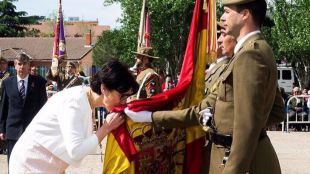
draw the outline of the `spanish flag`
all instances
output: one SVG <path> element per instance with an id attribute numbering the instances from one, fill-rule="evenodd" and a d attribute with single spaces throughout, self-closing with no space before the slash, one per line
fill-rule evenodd
<path id="1" fill-rule="evenodd" d="M 204 71 L 207 63 L 214 61 L 216 57 L 216 1 L 214 0 L 196 0 L 185 55 L 180 75 L 180 79 L 178 85 L 174 88 L 170 90 L 154 96 L 150 98 L 134 101 L 128 104 L 129 109 L 135 111 L 147 110 L 152 111 L 172 109 L 183 109 L 199 103 L 204 97 Z M 133 147 L 133 143 L 126 125 L 119 128 L 113 132 L 113 135 L 109 135 L 106 149 L 103 173 L 134 173 L 134 169 L 132 159 L 134 158 L 136 151 Z M 204 140 L 204 133 L 200 127 L 193 127 L 185 130 L 186 138 L 183 144 L 176 146 L 181 150 L 185 150 L 185 156 L 176 156 L 176 162 L 184 165 L 175 168 L 175 173 L 179 174 L 186 173 L 199 173 L 202 165 L 202 151 Z M 120 111 L 124 108 L 119 108 L 116 110 Z"/>

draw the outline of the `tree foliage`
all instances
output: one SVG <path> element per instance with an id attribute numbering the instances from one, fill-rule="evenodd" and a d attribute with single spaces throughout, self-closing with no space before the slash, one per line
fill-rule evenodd
<path id="1" fill-rule="evenodd" d="M 42 19 L 45 17 L 39 16 L 25 16 L 28 14 L 24 11 L 15 12 L 16 8 L 16 6 L 12 3 L 17 0 L 2 0 L 4 1 L 0 1 L 0 37 L 17 37 L 24 36 L 27 31 L 27 29 L 24 25 L 30 24 L 37 23 L 37 21 Z"/>
<path id="2" fill-rule="evenodd" d="M 273 18 L 275 25 L 271 28 L 270 41 L 274 49 L 275 55 L 280 59 L 285 59 L 293 64 L 298 69 L 303 80 L 305 83 L 309 78 L 310 54 L 310 10 L 309 12 L 310 0 L 292 0 L 288 1 L 282 0 L 275 0 L 271 5 L 271 14 Z"/>
<path id="3" fill-rule="evenodd" d="M 121 61 L 126 63 L 132 61 L 127 58 L 132 58 L 133 56 L 127 56 L 131 53 L 127 54 L 123 54 L 123 50 L 127 50 L 126 42 L 126 38 L 127 39 L 123 30 L 110 30 L 108 31 L 104 31 L 100 37 L 98 39 L 95 47 L 93 50 L 93 58 L 95 65 L 101 66 L 102 65 L 107 61 L 110 59 L 118 59 Z"/>
<path id="4" fill-rule="evenodd" d="M 167 61 L 171 65 L 170 71 L 174 76 L 179 71 L 182 64 L 191 20 L 192 12 L 195 0 L 151 0 L 148 5 L 149 5 L 151 24 L 151 44 L 154 49 L 155 55 L 160 57 L 160 61 L 156 61 L 157 66 L 164 68 Z M 115 53 L 117 57 L 129 64 L 134 64 L 134 56 L 131 52 L 137 50 L 137 42 L 141 8 L 142 6 L 142 1 L 132 0 L 106 0 L 103 2 L 107 5 L 117 2 L 120 3 L 123 11 L 122 17 L 120 20 L 122 26 L 119 30 L 121 37 L 115 36 L 122 40 L 121 41 L 122 47 Z M 110 50 L 112 53 L 116 46 L 118 45 L 108 45 Z M 99 49 L 100 45 L 97 45 L 95 49 Z M 109 42 L 103 38 L 104 42 Z M 94 59 L 98 59 L 95 56 L 94 54 Z"/>

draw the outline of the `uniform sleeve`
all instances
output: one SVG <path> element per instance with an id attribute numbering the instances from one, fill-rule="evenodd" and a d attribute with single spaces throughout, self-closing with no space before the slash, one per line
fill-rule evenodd
<path id="1" fill-rule="evenodd" d="M 199 112 L 204 109 L 210 106 L 209 99 L 210 98 L 206 98 L 202 101 L 196 106 L 191 107 L 186 109 L 173 111 L 160 111 L 154 112 L 152 116 L 155 131 L 159 131 L 165 129 L 178 128 L 182 128 L 199 125 L 199 119 L 200 115 Z"/>
<path id="2" fill-rule="evenodd" d="M 72 99 L 65 104 L 67 106 L 62 113 L 58 115 L 58 119 L 60 127 L 61 132 L 64 138 L 65 145 L 70 158 L 76 161 L 79 161 L 89 154 L 95 151 L 98 144 L 98 139 L 96 135 L 94 134 L 88 137 L 84 137 L 87 132 L 84 131 L 88 130 L 85 127 L 85 121 L 87 121 L 88 120 L 84 118 L 86 117 L 91 117 L 91 115 L 85 115 L 87 114 L 80 109 L 84 107 L 82 106 L 81 106 L 77 100 Z"/>
<path id="3" fill-rule="evenodd" d="M 284 120 L 285 116 L 285 109 L 284 102 L 281 96 L 281 93 L 278 87 L 276 90 L 276 94 L 273 106 L 267 121 L 266 126 L 271 126 L 275 124 L 278 124 Z"/>
<path id="4" fill-rule="evenodd" d="M 266 122 L 268 115 L 264 113 L 266 90 L 266 85 L 270 76 L 270 72 L 268 68 L 262 60 L 262 55 L 256 51 L 252 50 L 245 52 L 235 61 L 233 72 L 233 81 L 234 103 L 234 117 L 233 140 L 229 157 L 224 169 L 223 174 L 238 174 L 245 173 L 249 170 L 254 154 L 256 150 L 260 133 Z"/>
<path id="5" fill-rule="evenodd" d="M 152 74 L 147 80 L 145 84 L 145 88 L 147 96 L 147 98 L 149 98 L 153 96 L 154 95 L 158 94 L 162 92 L 159 76 L 155 74 Z"/>

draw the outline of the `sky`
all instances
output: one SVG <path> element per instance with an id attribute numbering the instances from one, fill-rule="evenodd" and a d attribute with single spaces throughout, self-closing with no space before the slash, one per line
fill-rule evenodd
<path id="1" fill-rule="evenodd" d="M 110 6 L 104 6 L 103 4 L 104 0 L 62 0 L 62 6 L 63 10 L 64 18 L 71 17 L 79 17 L 81 21 L 83 19 L 84 21 L 89 20 L 93 21 L 98 19 L 100 25 L 108 25 L 112 28 L 116 28 L 121 25 L 116 20 L 121 17 L 122 12 L 119 4 L 114 4 Z M 14 3 L 17 11 L 26 11 L 30 15 L 35 15 L 42 16 L 51 17 L 55 14 L 57 14 L 58 8 L 58 4 L 59 0 L 19 0 Z"/>

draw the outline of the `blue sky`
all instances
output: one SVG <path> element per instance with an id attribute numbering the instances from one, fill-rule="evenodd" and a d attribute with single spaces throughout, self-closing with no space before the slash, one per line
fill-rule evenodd
<path id="1" fill-rule="evenodd" d="M 120 26 L 120 24 L 116 22 L 117 18 L 121 17 L 122 12 L 119 4 L 114 4 L 110 6 L 105 7 L 103 4 L 103 0 L 62 0 L 62 4 L 65 18 L 70 17 L 78 17 L 84 20 L 99 20 L 99 25 L 108 25 L 114 28 Z M 58 7 L 58 0 L 19 0 L 14 3 L 18 11 L 26 11 L 30 15 L 36 15 L 49 17 L 54 16 L 51 14 L 56 14 Z"/>

